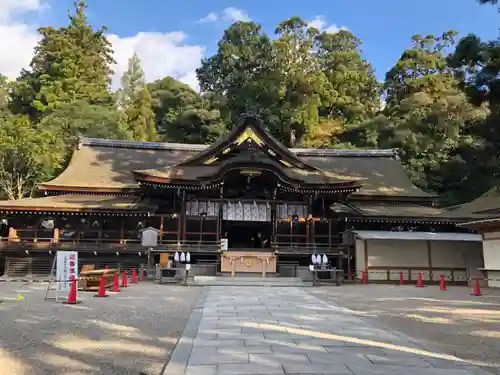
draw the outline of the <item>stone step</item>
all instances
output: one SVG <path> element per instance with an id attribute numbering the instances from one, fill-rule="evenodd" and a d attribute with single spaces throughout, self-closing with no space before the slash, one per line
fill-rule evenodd
<path id="1" fill-rule="evenodd" d="M 234 278 L 223 276 L 195 276 L 192 282 L 195 285 L 218 286 L 218 285 L 227 286 L 302 286 L 306 286 L 301 278 L 279 277 L 272 277 L 268 278 L 258 277 L 252 277 L 238 276 Z"/>

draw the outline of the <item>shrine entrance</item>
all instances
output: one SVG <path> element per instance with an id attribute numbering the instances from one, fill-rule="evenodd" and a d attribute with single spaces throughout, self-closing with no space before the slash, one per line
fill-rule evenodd
<path id="1" fill-rule="evenodd" d="M 272 227 L 271 222 L 245 221 L 237 221 L 225 220 L 222 224 L 222 238 L 227 238 L 228 242 L 228 250 L 244 250 L 253 249 L 251 250 L 267 249 L 271 249 Z"/>

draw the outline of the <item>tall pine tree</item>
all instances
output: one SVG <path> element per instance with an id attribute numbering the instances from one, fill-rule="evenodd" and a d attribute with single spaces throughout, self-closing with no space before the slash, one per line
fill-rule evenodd
<path id="1" fill-rule="evenodd" d="M 61 28 L 45 27 L 39 29 L 42 38 L 35 50 L 35 54 L 30 65 L 30 70 L 22 72 L 14 88 L 12 105 L 15 112 L 26 113 L 37 119 L 46 112 L 57 108 L 62 105 L 83 100 L 93 104 L 102 103 L 108 103 L 112 100 L 109 88 L 112 71 L 111 66 L 113 62 L 111 44 L 104 34 L 107 28 L 103 27 L 95 31 L 89 23 L 85 11 L 87 7 L 85 1 L 74 2 L 75 9 L 73 14 L 69 14 L 69 25 Z"/>
<path id="2" fill-rule="evenodd" d="M 118 103 L 121 115 L 121 120 L 126 131 L 132 139 L 140 141 L 153 141 L 157 139 L 155 124 L 155 115 L 152 108 L 152 101 L 151 96 L 145 82 L 144 73 L 141 66 L 140 58 L 135 54 L 129 59 L 128 68 L 121 79 L 122 87 L 118 94 Z"/>

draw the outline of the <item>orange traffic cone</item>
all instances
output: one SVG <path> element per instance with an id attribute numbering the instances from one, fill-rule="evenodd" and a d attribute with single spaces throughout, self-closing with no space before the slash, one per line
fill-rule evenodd
<path id="1" fill-rule="evenodd" d="M 140 279 L 142 281 L 146 280 L 145 279 L 145 275 L 144 270 L 141 270 Z"/>
<path id="2" fill-rule="evenodd" d="M 78 301 L 77 300 L 77 282 L 76 280 L 72 280 L 71 282 L 70 289 L 68 294 L 67 301 L 63 303 L 66 304 L 76 304 L 80 302 Z"/>
<path id="3" fill-rule="evenodd" d="M 124 271 L 123 274 L 122 278 L 122 282 L 121 287 L 125 288 L 128 287 L 128 278 L 127 271 Z"/>
<path id="4" fill-rule="evenodd" d="M 447 288 L 445 284 L 445 279 L 444 275 L 441 275 L 440 278 L 440 290 L 445 291 L 447 290 Z"/>
<path id="5" fill-rule="evenodd" d="M 108 297 L 107 293 L 106 295 L 105 281 L 104 277 L 101 276 L 99 281 L 99 285 L 98 294 L 93 297 Z"/>
<path id="6" fill-rule="evenodd" d="M 422 288 L 424 287 L 422 279 L 422 273 L 418 273 L 418 278 L 416 287 Z"/>
<path id="7" fill-rule="evenodd" d="M 400 272 L 399 277 L 399 285 L 404 285 L 404 279 L 403 272 Z"/>
<path id="8" fill-rule="evenodd" d="M 113 288 L 113 292 L 120 292 L 119 285 L 119 273 L 116 273 L 114 279 Z"/>
<path id="9" fill-rule="evenodd" d="M 133 268 L 132 273 L 131 283 L 136 283 L 138 282 L 137 279 L 136 269 L 134 269 Z"/>
<path id="10" fill-rule="evenodd" d="M 477 296 L 481 296 L 480 285 L 479 286 L 479 281 L 480 280 L 476 279 L 474 281 L 474 287 L 472 295 Z"/>
<path id="11" fill-rule="evenodd" d="M 367 281 L 366 272 L 363 271 L 362 274 L 362 284 L 367 284 Z"/>

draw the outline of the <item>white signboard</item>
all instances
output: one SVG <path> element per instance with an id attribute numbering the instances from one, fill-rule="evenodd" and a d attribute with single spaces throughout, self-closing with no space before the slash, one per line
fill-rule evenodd
<path id="1" fill-rule="evenodd" d="M 227 251 L 228 249 L 228 240 L 227 238 L 223 238 L 219 241 L 221 241 L 221 250 L 223 251 Z"/>
<path id="2" fill-rule="evenodd" d="M 142 246 L 147 247 L 156 247 L 158 244 L 158 240 L 159 232 L 161 232 L 157 229 L 152 227 L 148 227 L 148 228 L 142 230 Z"/>
<path id="3" fill-rule="evenodd" d="M 78 279 L 78 252 L 68 251 L 57 251 L 57 265 L 56 272 L 57 288 L 57 292 L 68 292 L 70 288 L 70 281 Z"/>

